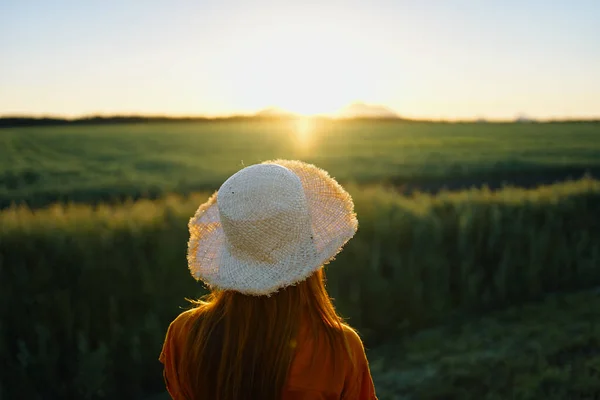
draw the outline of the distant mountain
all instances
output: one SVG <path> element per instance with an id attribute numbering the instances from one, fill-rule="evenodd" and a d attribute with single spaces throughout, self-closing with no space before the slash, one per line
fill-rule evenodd
<path id="1" fill-rule="evenodd" d="M 255 117 L 264 118 L 285 118 L 297 116 L 293 113 L 282 109 L 277 107 L 271 107 L 262 110 L 258 112 L 254 115 Z"/>
<path id="2" fill-rule="evenodd" d="M 537 122 L 532 118 L 531 118 L 524 114 L 520 114 L 515 118 L 515 122 L 520 123 L 528 123 Z"/>
<path id="3" fill-rule="evenodd" d="M 339 117 L 344 118 L 401 118 L 393 110 L 387 107 L 379 105 L 370 105 L 362 103 L 354 103 L 347 106 L 341 110 L 338 114 Z"/>

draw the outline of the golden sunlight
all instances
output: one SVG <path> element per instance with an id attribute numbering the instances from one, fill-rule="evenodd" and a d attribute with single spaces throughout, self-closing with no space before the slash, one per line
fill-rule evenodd
<path id="1" fill-rule="evenodd" d="M 236 49 L 235 54 L 224 60 L 220 71 L 227 79 L 229 87 L 236 88 L 235 101 L 229 105 L 233 108 L 248 110 L 259 110 L 272 106 L 305 116 L 326 115 L 335 114 L 338 109 L 357 99 L 366 100 L 377 97 L 379 87 L 370 79 L 376 72 L 368 57 L 356 51 L 356 46 L 363 46 L 362 38 L 350 30 L 342 32 L 334 31 L 322 27 L 307 31 L 298 27 L 272 27 L 279 33 L 275 35 L 271 29 L 253 32 L 252 40 L 248 39 L 243 48 Z M 309 122 L 300 122 L 306 128 Z"/>
<path id="2" fill-rule="evenodd" d="M 314 119 L 310 117 L 303 116 L 296 119 L 295 124 L 295 136 L 297 147 L 301 150 L 305 150 L 309 148 L 311 144 L 314 131 Z"/>

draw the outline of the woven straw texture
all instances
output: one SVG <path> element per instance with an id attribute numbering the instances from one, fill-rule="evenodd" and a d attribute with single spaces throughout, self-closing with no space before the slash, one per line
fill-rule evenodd
<path id="1" fill-rule="evenodd" d="M 212 289 L 233 290 L 250 295 L 269 295 L 285 287 L 299 283 L 332 259 L 355 233 L 358 225 L 351 196 L 325 171 L 313 165 L 298 161 L 274 160 L 246 167 L 230 177 L 208 201 L 201 205 L 189 222 L 188 265 L 193 278 L 204 281 Z"/>

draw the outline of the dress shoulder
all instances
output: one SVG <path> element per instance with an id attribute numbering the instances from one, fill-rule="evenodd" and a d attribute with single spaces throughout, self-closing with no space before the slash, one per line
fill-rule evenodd
<path id="1" fill-rule="evenodd" d="M 167 330 L 162 350 L 160 354 L 159 359 L 162 363 L 166 363 L 168 358 L 174 359 L 172 358 L 181 346 L 181 344 L 186 337 L 190 329 L 193 322 L 198 314 L 198 308 L 192 308 L 192 309 L 184 311 L 177 316 L 170 324 Z"/>
<path id="2" fill-rule="evenodd" d="M 350 347 L 354 352 L 356 354 L 361 355 L 365 353 L 364 345 L 362 340 L 360 336 L 356 330 L 348 325 L 344 324 L 343 327 L 344 333 Z"/>

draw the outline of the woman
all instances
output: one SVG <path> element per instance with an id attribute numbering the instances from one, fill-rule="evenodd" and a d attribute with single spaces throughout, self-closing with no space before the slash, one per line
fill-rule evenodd
<path id="1" fill-rule="evenodd" d="M 208 285 L 212 291 L 205 299 L 195 302 L 195 307 L 179 315 L 170 325 L 160 357 L 167 389 L 174 399 L 213 400 L 310 400 L 341 399 L 374 400 L 376 396 L 363 346 L 359 337 L 337 314 L 326 291 L 322 266 L 332 259 L 356 232 L 357 222 L 350 195 L 322 169 L 299 161 L 276 160 L 244 168 L 229 178 L 209 200 L 201 206 L 189 223 L 188 264 L 191 274 Z"/>

